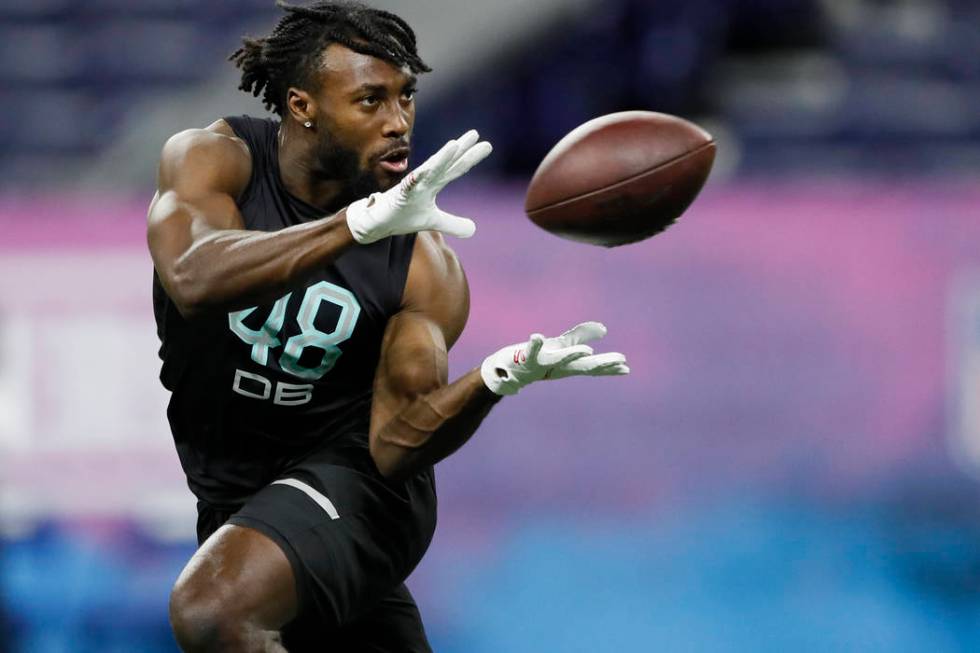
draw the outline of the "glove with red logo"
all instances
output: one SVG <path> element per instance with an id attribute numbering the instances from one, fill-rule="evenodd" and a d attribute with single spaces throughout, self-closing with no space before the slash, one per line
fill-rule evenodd
<path id="1" fill-rule="evenodd" d="M 630 372 L 623 354 L 614 352 L 595 354 L 592 348 L 584 343 L 602 338 L 608 331 L 603 324 L 596 322 L 586 322 L 576 326 L 557 337 L 547 338 L 540 334 L 532 334 L 527 342 L 515 344 L 504 348 L 486 358 L 481 365 L 481 377 L 490 390 L 499 395 L 512 395 L 528 384 L 543 379 L 556 379 L 571 376 L 601 376 L 624 375 Z"/>

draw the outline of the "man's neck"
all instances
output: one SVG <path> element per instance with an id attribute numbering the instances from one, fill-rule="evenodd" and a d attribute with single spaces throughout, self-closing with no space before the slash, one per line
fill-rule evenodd
<path id="1" fill-rule="evenodd" d="M 313 164 L 315 160 L 315 142 L 295 133 L 295 129 L 285 124 L 279 128 L 278 139 L 278 156 L 280 176 L 283 185 L 290 194 L 309 204 L 327 211 L 333 208 L 332 206 L 343 191 L 344 181 L 325 179 L 317 175 Z"/>

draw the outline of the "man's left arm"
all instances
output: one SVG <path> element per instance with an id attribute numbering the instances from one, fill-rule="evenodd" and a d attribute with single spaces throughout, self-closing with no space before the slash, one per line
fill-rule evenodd
<path id="1" fill-rule="evenodd" d="M 514 394 L 531 382 L 575 376 L 608 376 L 628 374 L 629 370 L 621 353 L 596 354 L 585 343 L 602 337 L 607 330 L 599 322 L 585 322 L 552 339 L 533 333 L 528 341 L 504 347 L 452 383 L 448 383 L 448 351 L 464 329 L 470 303 L 465 276 L 456 258 L 439 234 L 424 232 L 418 236 L 404 294 L 402 310 L 390 320 L 385 333 L 375 382 L 370 431 L 370 452 L 381 474 L 392 480 L 402 480 L 452 454 L 469 439 L 492 408 L 505 395 Z"/>
<path id="2" fill-rule="evenodd" d="M 468 317 L 469 295 L 466 279 L 457 259 L 438 233 L 423 232 L 418 235 L 404 293 L 402 310 L 390 319 L 383 339 L 380 360 L 375 380 L 370 439 L 371 454 L 379 470 L 385 477 L 395 480 L 404 479 L 450 455 L 468 440 L 501 396 L 492 392 L 482 380 L 479 369 L 472 370 L 453 382 L 448 383 L 448 351 L 460 335 Z"/>

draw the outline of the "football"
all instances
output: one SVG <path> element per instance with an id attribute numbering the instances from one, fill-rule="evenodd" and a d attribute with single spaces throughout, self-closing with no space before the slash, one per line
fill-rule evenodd
<path id="1" fill-rule="evenodd" d="M 526 193 L 525 210 L 531 220 L 546 231 L 571 240 L 610 247 L 641 241 L 662 231 L 675 222 L 698 195 L 709 175 L 715 157 L 716 145 L 711 135 L 696 124 L 669 114 L 641 111 L 629 111 L 605 115 L 586 122 L 562 138 L 544 158 L 534 174 Z"/>

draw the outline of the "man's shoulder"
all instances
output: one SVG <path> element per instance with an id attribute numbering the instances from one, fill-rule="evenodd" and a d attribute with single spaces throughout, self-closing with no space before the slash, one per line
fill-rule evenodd
<path id="1" fill-rule="evenodd" d="M 243 157 L 250 160 L 251 156 L 248 146 L 227 121 L 222 118 L 203 128 L 191 128 L 182 130 L 172 135 L 166 142 L 163 149 L 163 157 L 176 157 L 183 158 L 189 156 L 220 157 L 233 160 Z"/>
<path id="2" fill-rule="evenodd" d="M 414 249 L 414 257 L 422 257 L 425 263 L 435 266 L 442 271 L 446 273 L 461 272 L 461 264 L 456 253 L 449 244 L 443 234 L 437 231 L 422 231 L 417 234 Z"/>
<path id="3" fill-rule="evenodd" d="M 160 162 L 161 183 L 188 175 L 196 177 L 219 177 L 213 180 L 225 188 L 238 188 L 247 183 L 251 175 L 252 155 L 248 146 L 223 118 L 206 127 L 185 129 L 172 135 L 163 146 Z"/>

